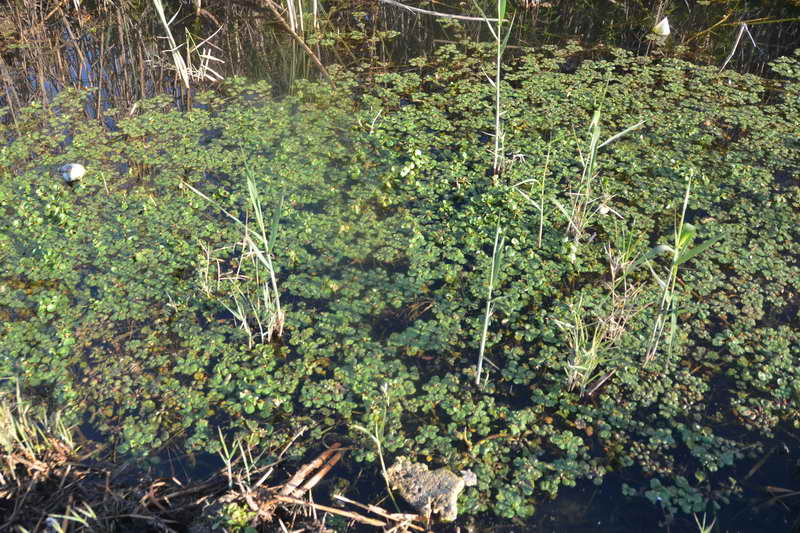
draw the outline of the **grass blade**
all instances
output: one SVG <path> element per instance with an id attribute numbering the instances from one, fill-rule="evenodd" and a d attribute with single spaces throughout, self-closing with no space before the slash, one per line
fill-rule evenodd
<path id="1" fill-rule="evenodd" d="M 703 252 L 709 248 L 721 239 L 723 235 L 718 235 L 689 250 L 679 256 L 676 263 L 678 265 L 685 263 L 693 258 L 697 255 Z"/>

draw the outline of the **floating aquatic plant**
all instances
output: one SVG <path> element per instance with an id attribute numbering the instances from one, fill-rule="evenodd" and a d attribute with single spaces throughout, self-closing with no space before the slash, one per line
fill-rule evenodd
<path id="1" fill-rule="evenodd" d="M 345 433 L 358 445 L 350 455 L 358 466 L 380 476 L 376 447 L 354 427 L 382 428 L 380 452 L 476 472 L 480 484 L 461 495 L 461 514 L 489 511 L 504 517 L 528 517 L 541 501 L 584 479 L 601 483 L 608 473 L 620 470 L 630 482 L 625 495 L 651 500 L 668 515 L 720 505 L 737 490 L 725 481 L 748 454 L 757 453 L 784 424 L 798 424 L 798 338 L 794 322 L 800 281 L 791 259 L 800 253 L 793 169 L 800 165 L 796 142 L 796 58 L 780 62 L 778 79 L 770 80 L 614 50 L 592 61 L 574 47 L 521 51 L 502 74 L 506 161 L 502 180 L 490 180 L 494 92 L 481 73 L 495 66 L 496 50 L 470 43 L 465 50 L 450 45 L 418 63 L 424 71 L 375 75 L 372 85 L 351 93 L 352 76 L 332 87 L 303 82 L 289 98 L 275 100 L 269 87 L 230 80 L 216 94 L 197 95 L 203 107 L 179 114 L 165 98 L 145 101 L 113 131 L 82 124 L 82 95 L 65 93 L 53 105 L 65 112 L 57 117 L 32 107 L 19 115 L 17 127 L 36 133 L 45 123 L 49 135 L 18 135 L 0 154 L 0 201 L 5 223 L 0 245 L 5 270 L 0 278 L 0 370 L 63 410 L 68 423 L 88 419 L 123 452 L 147 458 L 177 444 L 193 452 L 218 449 L 217 425 L 268 449 L 280 449 L 306 425 L 289 454 L 296 461 L 330 433 Z M 81 123 L 73 141 L 107 183 L 86 180 L 68 195 L 51 174 L 65 159 L 49 132 L 60 131 L 62 121 Z M 595 327 L 610 316 L 609 330 L 624 316 L 625 334 L 587 360 L 577 360 L 575 346 L 603 347 Z M 252 303 L 276 311 L 279 297 L 284 333 L 278 338 L 266 315 L 253 317 Z M 478 338 L 495 367 L 475 387 Z M 602 147 L 602 127 L 621 132 L 641 119 L 646 124 Z M 575 192 L 581 197 L 584 224 L 572 223 Z M 217 274 L 238 271 L 242 277 L 216 285 Z M 644 366 L 654 329 L 660 347 Z M 687 168 L 703 169 L 703 174 L 686 187 Z M 583 332 L 576 343 L 556 319 Z M 246 319 L 255 340 L 222 304 Z M 589 139 L 571 134 L 590 125 Z M 602 121 L 594 119 L 602 94 Z M 582 227 L 577 249 L 573 225 Z M 259 342 L 270 329 L 273 342 Z"/>

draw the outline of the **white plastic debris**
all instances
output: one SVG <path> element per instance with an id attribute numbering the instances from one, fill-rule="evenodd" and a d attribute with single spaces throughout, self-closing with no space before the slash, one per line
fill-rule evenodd
<path id="1" fill-rule="evenodd" d="M 670 33 L 670 28 L 668 19 L 669 18 L 665 17 L 652 28 L 652 32 L 656 35 L 661 36 L 668 36 Z"/>
<path id="2" fill-rule="evenodd" d="M 78 180 L 84 176 L 86 172 L 86 169 L 83 165 L 75 163 L 69 163 L 71 164 L 66 164 L 59 168 L 63 179 L 67 183 L 72 183 Z"/>

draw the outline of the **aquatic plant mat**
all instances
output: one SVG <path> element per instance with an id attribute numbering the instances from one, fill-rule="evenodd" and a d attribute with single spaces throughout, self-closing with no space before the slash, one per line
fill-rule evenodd
<path id="1" fill-rule="evenodd" d="M 474 519 L 536 521 L 537 507 L 581 487 L 614 487 L 609 498 L 654 509 L 662 522 L 695 527 L 693 512 L 723 519 L 732 499 L 759 500 L 741 488 L 769 474 L 784 477 L 767 485 L 798 491 L 794 469 L 800 447 L 800 226 L 799 147 L 800 66 L 797 56 L 777 60 L 770 79 L 608 49 L 604 59 L 588 60 L 581 48 L 520 50 L 500 72 L 503 149 L 495 153 L 495 89 L 486 79 L 497 52 L 482 46 L 445 46 L 402 73 L 372 74 L 364 79 L 332 67 L 337 86 L 298 82 L 290 96 L 275 100 L 270 86 L 231 80 L 214 93 L 196 94 L 196 107 L 179 113 L 166 95 L 107 113 L 104 125 L 85 117 L 86 94 L 65 92 L 46 108 L 31 104 L 0 130 L 0 374 L 17 378 L 24 397 L 61 412 L 66 425 L 79 424 L 122 459 L 148 464 L 171 454 L 217 454 L 235 438 L 253 453 L 253 470 L 282 459 L 288 476 L 336 441 L 350 450 L 314 490 L 315 501 L 332 506 L 333 495 L 402 512 L 389 506 L 381 472 L 400 454 L 436 470 L 471 471 L 478 480 L 458 497 L 458 522 Z M 195 497 L 167 484 L 156 488 L 147 503 L 152 514 L 170 493 L 172 505 L 188 505 Z M 88 173 L 72 188 L 53 172 L 66 163 L 82 163 Z M 249 523 L 257 512 L 242 503 L 226 508 L 227 525 Z M 799 499 L 786 496 L 773 516 L 784 524 L 795 519 Z M 767 455 L 778 468 L 747 473 Z M 349 518 L 330 517 L 329 528 L 346 531 Z M 71 486 L 64 470 L 52 473 L 54 486 Z"/>

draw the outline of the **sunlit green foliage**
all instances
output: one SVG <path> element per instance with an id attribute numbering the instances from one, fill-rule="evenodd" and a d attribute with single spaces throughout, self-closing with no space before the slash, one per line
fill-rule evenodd
<path id="1" fill-rule="evenodd" d="M 340 72 L 336 90 L 315 84 L 299 84 L 291 97 L 275 101 L 268 86 L 231 82 L 221 93 L 200 95 L 195 110 L 178 114 L 164 97 L 144 102 L 108 130 L 84 119 L 81 94 L 62 93 L 51 115 L 34 105 L 18 118 L 22 134 L 0 130 L 0 210 L 4 223 L 0 238 L 0 370 L 30 390 L 89 420 L 124 449 L 143 454 L 181 438 L 189 449 L 216 449 L 218 425 L 274 445 L 287 444 L 302 425 L 311 428 L 288 452 L 299 455 L 329 431 L 348 435 L 357 445 L 352 457 L 378 467 L 374 444 L 354 427 L 381 428 L 381 454 L 408 456 L 477 473 L 478 481 L 460 500 L 468 513 L 489 509 L 504 517 L 534 513 L 536 499 L 587 478 L 600 482 L 608 472 L 624 469 L 652 478 L 625 491 L 659 501 L 667 512 L 700 512 L 726 498 L 725 470 L 785 422 L 800 424 L 798 309 L 798 225 L 797 60 L 784 58 L 775 68 L 786 80 L 767 80 L 666 59 L 653 60 L 610 49 L 607 61 L 582 61 L 578 48 L 524 54 L 506 68 L 502 83 L 507 167 L 493 180 L 493 88 L 482 80 L 492 52 L 446 46 L 414 72 L 376 76 L 371 86 L 360 86 Z M 591 372 L 601 378 L 574 388 L 569 385 L 570 345 L 556 321 L 569 321 L 569 303 L 580 301 L 586 316 L 610 316 L 608 243 L 635 258 L 672 235 L 690 174 L 696 175 L 685 220 L 696 228 L 696 243 L 725 236 L 681 267 L 672 302 L 680 318 L 671 346 L 642 365 L 663 290 L 645 267 L 627 274 L 637 286 L 636 311 L 610 353 Z M 265 216 L 284 199 L 272 260 L 286 322 L 282 337 L 253 345 L 218 299 L 202 290 L 208 250 L 223 250 L 242 239 L 241 229 L 218 209 L 254 221 L 244 168 L 254 174 Z M 604 131 L 617 132 L 643 119 L 645 126 L 598 151 L 592 220 L 577 244 L 553 199 L 567 206 L 571 180 L 580 179 L 587 128 L 600 104 Z M 485 386 L 474 385 L 492 255 L 491 236 L 501 225 L 506 239 L 486 342 Z M 89 171 L 79 186 L 68 188 L 53 171 L 66 162 L 83 162 Z M 217 255 L 220 275 L 254 276 L 237 253 Z M 547 158 L 546 189 L 530 184 L 545 217 L 516 185 L 540 177 Z M 669 258 L 654 257 L 655 268 L 670 269 Z"/>

